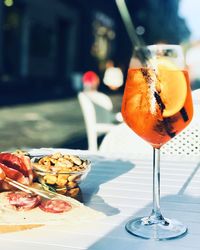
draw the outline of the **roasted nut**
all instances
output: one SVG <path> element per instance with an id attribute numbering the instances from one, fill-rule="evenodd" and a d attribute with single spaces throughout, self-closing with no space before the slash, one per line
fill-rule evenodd
<path id="1" fill-rule="evenodd" d="M 81 165 L 82 163 L 81 159 L 79 157 L 75 156 L 71 155 L 73 156 L 70 156 L 70 159 L 77 165 Z"/>
<path id="2" fill-rule="evenodd" d="M 37 163 L 33 163 L 33 165 L 37 170 L 42 171 L 49 171 L 49 166 L 44 165 Z"/>
<path id="3" fill-rule="evenodd" d="M 54 159 L 58 159 L 62 157 L 62 154 L 60 153 L 54 153 L 54 154 L 50 156 L 50 157 Z"/>
<path id="4" fill-rule="evenodd" d="M 66 159 L 62 158 L 60 159 L 59 159 L 58 163 L 59 161 L 59 163 L 64 165 L 66 167 L 70 167 L 68 168 L 73 167 L 74 164 L 72 164 L 74 163 Z M 61 161 L 61 159 L 62 159 L 62 160 Z"/>
<path id="5" fill-rule="evenodd" d="M 77 187 L 78 188 L 74 188 L 67 191 L 67 194 L 72 197 L 76 197 L 78 194 L 80 189 Z"/>
<path id="6" fill-rule="evenodd" d="M 66 162 L 70 160 L 63 158 L 65 157 L 61 157 L 57 160 L 60 162 Z"/>
<path id="7" fill-rule="evenodd" d="M 73 182 L 77 180 L 80 176 L 81 175 L 72 175 L 68 177 L 68 181 L 71 182 Z"/>
<path id="8" fill-rule="evenodd" d="M 67 190 L 67 188 L 65 187 L 61 188 L 56 189 L 56 192 L 60 194 L 66 194 Z"/>
<path id="9" fill-rule="evenodd" d="M 57 162 L 55 165 L 55 167 L 65 168 L 66 166 L 66 164 L 62 162 L 58 161 Z"/>
<path id="10" fill-rule="evenodd" d="M 52 164 L 55 165 L 58 161 L 58 159 L 50 158 L 50 162 L 52 163 L 51 166 Z"/>
<path id="11" fill-rule="evenodd" d="M 63 171 L 61 170 L 57 172 L 59 173 L 58 174 L 62 176 L 62 178 L 69 179 L 67 178 L 71 175 L 63 173 Z"/>
<path id="12" fill-rule="evenodd" d="M 38 163 L 42 165 L 45 165 L 50 166 L 51 164 L 50 159 L 47 155 L 46 157 L 41 158 Z"/>
<path id="13" fill-rule="evenodd" d="M 70 155 L 63 155 L 63 158 L 69 160 L 70 160 Z"/>
<path id="14" fill-rule="evenodd" d="M 77 187 L 77 183 L 75 182 L 71 182 L 73 181 L 67 183 L 67 187 L 70 189 Z"/>
<path id="15" fill-rule="evenodd" d="M 84 169 L 87 165 L 87 162 L 85 161 L 83 161 L 82 165 Z"/>
<path id="16" fill-rule="evenodd" d="M 66 179 L 62 174 L 59 174 L 57 178 L 56 184 L 60 187 L 64 187 L 68 181 L 67 177 Z"/>
<path id="17" fill-rule="evenodd" d="M 57 177 L 55 175 L 47 174 L 49 175 L 45 175 L 44 178 L 45 182 L 48 184 L 55 184 L 57 180 Z"/>

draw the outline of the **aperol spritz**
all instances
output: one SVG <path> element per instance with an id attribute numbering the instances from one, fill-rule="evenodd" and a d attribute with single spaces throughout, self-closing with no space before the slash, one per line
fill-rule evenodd
<path id="1" fill-rule="evenodd" d="M 164 218 L 161 213 L 160 208 L 160 158 L 159 151 L 160 147 L 175 136 L 189 124 L 192 118 L 193 112 L 191 93 L 188 75 L 184 67 L 184 62 L 181 47 L 177 45 L 153 45 L 147 47 L 148 51 L 148 57 L 144 66 L 144 64 L 139 68 L 129 68 L 122 104 L 122 113 L 124 120 L 131 129 L 142 138 L 148 142 L 153 146 L 154 152 L 153 165 L 154 169 L 153 180 L 153 207 L 152 214 L 148 217 L 134 219 L 128 222 L 126 229 L 133 234 L 145 238 L 152 238 L 161 240 L 174 238 L 181 235 L 187 231 L 186 227 L 179 222 Z"/>

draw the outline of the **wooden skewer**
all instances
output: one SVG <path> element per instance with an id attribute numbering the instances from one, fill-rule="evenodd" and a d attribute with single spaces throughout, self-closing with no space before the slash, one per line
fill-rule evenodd
<path id="1" fill-rule="evenodd" d="M 9 178 L 10 177 L 7 177 L 3 180 L 5 181 L 9 184 L 27 193 L 32 194 L 37 194 L 47 199 L 50 199 L 53 198 L 43 192 L 42 190 L 39 190 L 25 185 L 18 182 L 14 180 Z"/>
<path id="2" fill-rule="evenodd" d="M 65 196 L 61 194 L 56 193 L 51 191 L 44 190 L 40 190 L 32 187 L 27 186 L 16 181 L 8 177 L 7 177 L 3 180 L 6 182 L 16 188 L 30 194 L 36 194 L 46 199 L 53 199 L 58 198 L 64 200 L 66 200 L 72 204 L 76 206 L 78 206 L 82 205 L 81 203 L 74 199 L 70 197 Z"/>

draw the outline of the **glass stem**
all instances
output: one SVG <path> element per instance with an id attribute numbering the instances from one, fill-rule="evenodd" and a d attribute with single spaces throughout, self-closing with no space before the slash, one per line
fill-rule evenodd
<path id="1" fill-rule="evenodd" d="M 153 207 L 152 212 L 150 216 L 151 220 L 159 221 L 164 219 L 161 213 L 160 208 L 160 149 L 153 148 Z"/>

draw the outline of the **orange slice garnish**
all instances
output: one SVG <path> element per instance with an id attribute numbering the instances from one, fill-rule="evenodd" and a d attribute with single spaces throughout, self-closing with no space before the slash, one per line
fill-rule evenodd
<path id="1" fill-rule="evenodd" d="M 184 105 L 186 99 L 187 93 L 187 83 L 183 72 L 177 68 L 177 67 L 174 63 L 169 60 L 165 58 L 160 58 L 155 61 L 157 62 L 156 63 L 155 68 L 157 72 L 157 82 L 156 87 L 163 103 L 165 105 L 165 109 L 163 111 L 163 117 L 168 117 L 172 116 L 181 110 Z M 154 60 L 152 60 L 151 64 L 154 68 Z"/>

